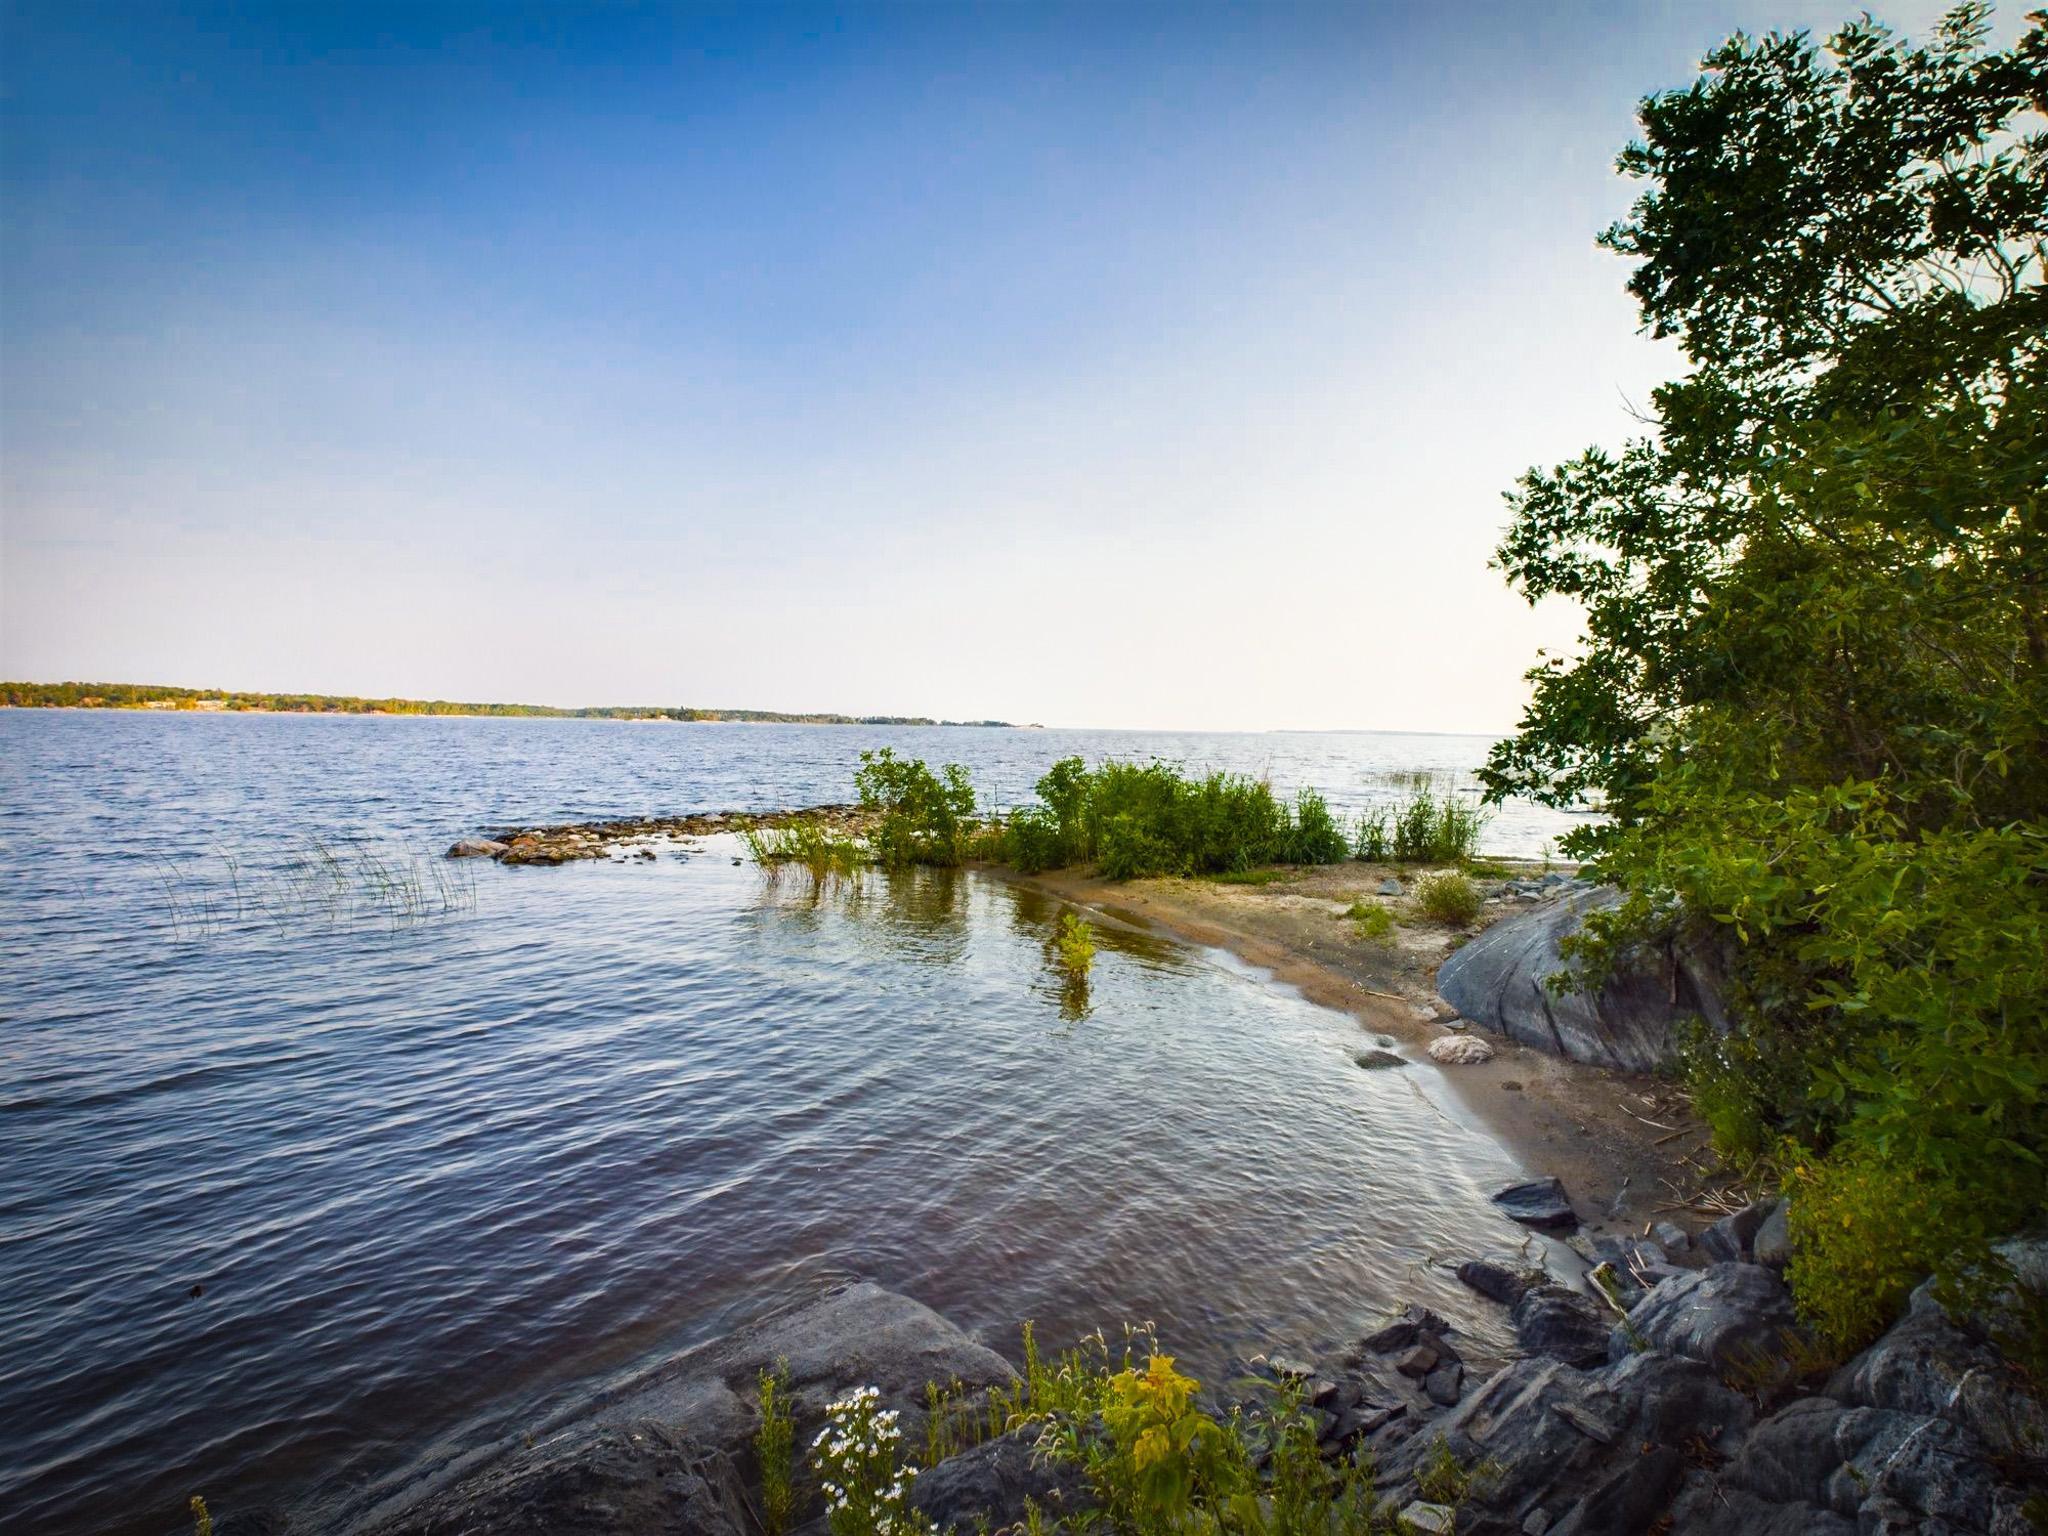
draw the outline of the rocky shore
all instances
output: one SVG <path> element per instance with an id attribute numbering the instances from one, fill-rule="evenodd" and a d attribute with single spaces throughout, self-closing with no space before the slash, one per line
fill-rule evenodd
<path id="1" fill-rule="evenodd" d="M 1262 1356 L 1205 1395 L 1210 1409 L 1262 1412 L 1281 1382 L 1299 1385 L 1328 1459 L 1370 1455 L 1389 1529 L 1474 1536 L 1954 1536 L 2027 1536 L 2048 1487 L 2048 1418 L 1989 1342 L 1996 1313 L 1952 1317 L 1923 1287 L 1904 1318 L 1867 1350 L 1823 1375 L 1776 1271 L 1748 1250 L 1728 1261 L 1672 1230 L 1667 1239 L 1589 1245 L 1630 1278 L 1625 1312 L 1601 1291 L 1477 1259 L 1459 1266 L 1460 1278 L 1508 1310 L 1523 1355 L 1481 1375 L 1470 1367 L 1455 1331 L 1437 1315 L 1413 1306 L 1347 1348 L 1314 1362 Z M 359 1536 L 449 1536 L 480 1531 L 558 1536 L 753 1536 L 758 1531 L 757 1382 L 764 1369 L 787 1371 L 799 1447 L 823 1424 L 828 1402 L 865 1385 L 903 1419 L 905 1445 L 923 1445 L 928 1383 L 976 1392 L 1016 1381 L 1011 1363 L 914 1300 L 860 1282 L 681 1358 L 599 1401 L 571 1423 L 351 1528 Z M 1046 1517 L 1086 1515 L 1095 1497 L 1081 1469 L 1058 1458 L 1035 1425 L 1023 1424 L 921 1471 L 911 1503 L 943 1533 L 1001 1532 L 1022 1526 L 1032 1505 Z M 2048 1285 L 2048 1239 L 2008 1244 L 2005 1253 L 2024 1280 Z M 1454 1506 L 1424 1493 L 1447 1451 L 1469 1476 Z M 823 1529 L 814 1492 L 797 1528 Z"/>
<path id="2" fill-rule="evenodd" d="M 451 859 L 490 858 L 502 864 L 552 866 L 587 860 L 655 859 L 664 851 L 683 849 L 694 839 L 753 828 L 769 829 L 798 822 L 819 823 L 840 834 L 866 831 L 868 817 L 858 805 L 832 804 L 802 810 L 757 813 L 721 812 L 534 826 L 514 825 L 491 828 L 457 840 L 445 854 Z"/>

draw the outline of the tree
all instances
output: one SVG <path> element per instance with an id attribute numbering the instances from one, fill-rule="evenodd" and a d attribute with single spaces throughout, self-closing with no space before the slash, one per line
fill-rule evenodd
<path id="1" fill-rule="evenodd" d="M 2048 133 L 2048 15 L 2036 13 L 2013 48 L 1988 50 L 1985 7 L 1965 4 L 1917 47 L 1865 19 L 1819 47 L 1804 34 L 1731 38 L 1689 88 L 1648 99 L 1619 168 L 1650 186 L 1600 243 L 1639 262 L 1628 284 L 1652 333 L 1679 341 L 1690 371 L 1654 394 L 1648 433 L 1615 455 L 1596 450 L 1520 481 L 1497 561 L 1530 600 L 1564 594 L 1586 607 L 1585 639 L 1574 655 L 1540 661 L 1522 726 L 1491 755 L 1486 789 L 1559 804 L 1601 791 L 1612 819 L 1567 841 L 1630 897 L 1582 946 L 1596 962 L 1661 927 L 1707 924 L 1724 936 L 1743 1032 L 1729 1041 L 1702 1037 L 1688 1063 L 1701 1104 L 1727 1149 L 1773 1155 L 1795 1190 L 1795 1222 L 1807 1239 L 1793 1277 L 1808 1312 L 1842 1343 L 1872 1329 L 1918 1271 L 1980 1266 L 1990 1237 L 2043 1205 L 2048 1122 L 2048 548 L 2042 506 L 2048 475 Z M 1910 1233 L 1837 1220 L 1852 1210 L 1915 1212 Z"/>

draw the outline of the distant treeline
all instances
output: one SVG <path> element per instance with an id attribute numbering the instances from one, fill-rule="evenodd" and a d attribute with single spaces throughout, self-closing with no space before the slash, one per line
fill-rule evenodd
<path id="1" fill-rule="evenodd" d="M 266 711 L 317 714 L 442 715 L 775 723 L 1009 727 L 1010 721 L 942 721 L 924 717 L 858 716 L 830 713 L 792 713 L 760 710 L 646 706 L 562 708 L 539 705 L 228 691 L 127 684 L 72 682 L 51 684 L 0 681 L 0 706 L 217 711 Z"/>

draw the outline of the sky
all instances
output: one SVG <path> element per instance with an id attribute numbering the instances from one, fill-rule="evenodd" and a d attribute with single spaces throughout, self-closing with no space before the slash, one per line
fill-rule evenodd
<path id="1" fill-rule="evenodd" d="M 1511 729 L 1537 648 L 1569 646 L 1578 620 L 1566 603 L 1529 609 L 1488 565 L 1519 473 L 1631 435 L 1631 411 L 1680 360 L 1640 333 L 1623 262 L 1592 243 L 1638 190 L 1612 171 L 1641 95 L 1688 84 L 1703 53 L 1735 28 L 1831 30 L 1859 6 L 1790 0 L 1536 3 L 731 5 L 28 4 L 0 3 L 0 676 L 561 704 L 681 704 L 1187 729 Z M 1916 31 L 1941 8 L 1914 0 L 1877 11 Z"/>

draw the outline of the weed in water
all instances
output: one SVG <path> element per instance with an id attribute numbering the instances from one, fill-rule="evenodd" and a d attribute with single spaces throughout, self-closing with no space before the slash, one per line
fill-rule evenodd
<path id="1" fill-rule="evenodd" d="M 1055 943 L 1061 967 L 1072 980 L 1085 981 L 1089 976 L 1096 951 L 1092 927 L 1076 913 L 1070 911 L 1062 915 Z"/>
<path id="2" fill-rule="evenodd" d="M 190 1498 L 188 1507 L 193 1519 L 194 1536 L 212 1536 L 213 1524 L 211 1515 L 203 1498 L 195 1494 Z"/>

